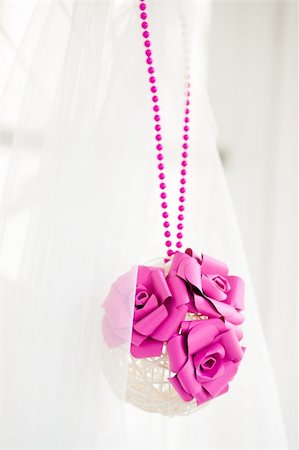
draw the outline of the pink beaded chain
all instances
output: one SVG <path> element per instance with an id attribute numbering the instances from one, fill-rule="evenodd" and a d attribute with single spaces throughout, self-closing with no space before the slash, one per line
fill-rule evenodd
<path id="1" fill-rule="evenodd" d="M 141 15 L 140 13 L 142 33 L 144 40 L 146 59 L 148 67 L 150 90 L 153 95 L 152 98 L 154 114 L 155 132 L 156 148 L 158 152 L 157 157 L 159 162 L 157 167 L 159 171 L 159 187 L 161 191 L 160 196 L 162 200 L 161 206 L 163 211 L 161 216 L 166 220 L 162 223 L 165 230 L 164 235 L 166 238 L 165 244 L 167 248 L 167 255 L 170 256 L 174 253 L 172 249 L 171 233 L 169 229 L 170 226 L 168 209 L 165 177 L 163 159 L 163 150 L 162 139 L 159 110 L 160 112 L 159 102 L 159 98 L 157 94 L 156 77 L 153 75 L 155 71 L 153 64 L 151 45 L 148 27 L 146 8 L 146 0 L 140 0 L 140 5 Z M 186 171 L 188 152 L 187 154 L 189 134 L 189 115 L 190 111 L 189 107 L 190 103 L 190 81 L 187 85 L 184 118 L 182 151 L 181 155 L 182 157 L 181 164 L 182 168 L 180 172 L 182 178 L 180 179 L 178 215 L 177 217 L 178 221 L 177 226 L 178 231 L 176 236 L 177 238 L 176 246 L 179 250 L 182 247 L 183 227 L 184 214 L 183 216 L 185 198 L 186 186 L 185 188 L 187 171 Z"/>

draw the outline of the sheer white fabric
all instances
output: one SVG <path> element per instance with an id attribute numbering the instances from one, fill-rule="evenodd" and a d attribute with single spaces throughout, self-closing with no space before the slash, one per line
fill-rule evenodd
<path id="1" fill-rule="evenodd" d="M 17 72 L 21 69 L 17 58 L 2 98 L 1 123 L 9 125 L 13 119 L 7 114 L 9 101 L 19 105 L 18 125 L 13 140 L 4 143 L 1 154 L 5 176 L 1 213 L 1 239 L 0 256 L 3 341 L 1 347 L 3 410 L 1 421 L 2 448 L 187 449 L 283 449 L 287 446 L 272 371 L 261 327 L 237 225 L 215 144 L 216 133 L 202 81 L 205 69 L 200 58 L 202 14 L 206 14 L 206 5 L 199 2 L 151 2 L 149 12 L 160 96 L 171 212 L 175 218 L 183 106 L 183 59 L 180 23 L 183 13 L 188 26 L 191 62 L 192 98 L 188 190 L 186 208 L 185 245 L 227 261 L 233 273 L 243 276 L 247 282 L 245 338 L 247 349 L 242 365 L 229 393 L 187 417 L 169 418 L 140 411 L 124 402 L 126 386 L 126 354 L 129 350 L 129 336 L 117 368 L 122 367 L 115 396 L 103 373 L 103 345 L 100 326 L 102 313 L 101 305 L 113 280 L 136 264 L 162 256 L 163 248 L 150 101 L 138 13 L 138 1 L 110 1 L 60 2 L 38 3 L 21 46 L 29 70 L 21 86 Z M 136 274 L 133 269 L 131 283 L 133 287 Z"/>

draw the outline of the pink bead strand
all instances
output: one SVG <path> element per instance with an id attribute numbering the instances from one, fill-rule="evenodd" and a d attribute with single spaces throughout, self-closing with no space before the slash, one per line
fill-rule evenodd
<path id="1" fill-rule="evenodd" d="M 153 65 L 153 61 L 147 12 L 146 0 L 140 0 L 140 14 L 142 34 L 144 41 L 146 61 L 148 67 L 147 71 L 150 75 L 148 79 L 152 96 L 154 116 L 153 114 L 157 156 L 158 164 L 157 164 L 160 194 L 161 201 L 162 215 L 163 219 L 168 219 L 163 222 L 165 241 L 168 256 L 173 255 L 170 227 L 168 208 L 168 204 L 165 199 L 167 198 L 165 178 L 163 149 L 162 140 L 162 128 L 160 122 L 161 118 L 159 113 L 160 109 L 159 102 L 159 98 L 157 94 L 158 90 L 156 82 L 155 69 Z M 178 231 L 176 235 L 177 238 L 176 247 L 181 249 L 182 245 L 183 232 L 182 234 L 184 216 L 182 213 L 185 208 L 183 204 L 185 201 L 185 189 L 187 170 L 187 162 L 188 152 L 187 154 L 189 135 L 189 111 L 190 83 L 188 83 L 186 95 L 183 134 L 183 148 L 180 175 L 181 173 L 179 203 L 178 210 L 179 210 L 177 227 Z"/>

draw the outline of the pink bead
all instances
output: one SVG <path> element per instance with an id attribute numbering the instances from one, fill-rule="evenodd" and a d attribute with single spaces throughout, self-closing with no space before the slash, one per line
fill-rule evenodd
<path id="1" fill-rule="evenodd" d="M 180 196 L 179 199 L 179 201 L 183 203 L 185 201 L 185 197 L 184 196 Z"/>
<path id="2" fill-rule="evenodd" d="M 166 237 L 170 237 L 171 235 L 170 231 L 168 229 L 166 232 L 165 230 L 164 236 Z"/>
<path id="3" fill-rule="evenodd" d="M 147 18 L 147 14 L 144 12 L 143 11 L 140 15 L 140 17 L 143 21 L 144 20 Z"/>
<path id="4" fill-rule="evenodd" d="M 157 134 L 155 137 L 156 140 L 159 141 L 163 138 L 162 137 L 160 134 Z"/>
<path id="5" fill-rule="evenodd" d="M 189 137 L 186 133 L 184 136 L 183 134 L 183 139 L 186 140 L 190 139 L 189 138 Z"/>
<path id="6" fill-rule="evenodd" d="M 152 66 L 148 68 L 148 71 L 150 74 L 154 73 L 154 69 Z"/>
<path id="7" fill-rule="evenodd" d="M 159 116 L 158 114 L 154 116 L 154 120 L 157 122 L 160 121 L 160 114 Z"/>
<path id="8" fill-rule="evenodd" d="M 155 95 L 152 97 L 152 101 L 155 103 L 159 101 L 157 100 L 159 100 L 157 95 Z"/>
<path id="9" fill-rule="evenodd" d="M 178 211 L 184 211 L 184 209 L 185 209 L 183 205 L 180 205 L 178 209 L 180 210 Z"/>
<path id="10" fill-rule="evenodd" d="M 157 159 L 161 161 L 162 159 L 163 161 L 163 157 L 164 158 L 162 153 L 158 153 L 160 154 L 157 154 Z"/>
<path id="11" fill-rule="evenodd" d="M 146 4 L 145 3 L 141 3 L 139 7 L 141 11 L 142 10 L 145 10 L 146 8 Z"/>
<path id="12" fill-rule="evenodd" d="M 181 184 L 185 184 L 186 183 L 186 179 L 185 178 L 181 178 L 180 182 Z"/>
<path id="13" fill-rule="evenodd" d="M 186 192 L 186 191 L 185 187 L 181 187 L 179 191 L 181 192 L 179 193 L 183 193 L 182 194 Z"/>
<path id="14" fill-rule="evenodd" d="M 182 156 L 183 158 L 187 158 L 188 157 L 188 153 L 186 152 L 182 152 Z"/>
<path id="15" fill-rule="evenodd" d="M 178 220 L 180 221 L 184 220 L 184 215 L 183 214 L 179 214 L 178 216 Z"/>
<path id="16" fill-rule="evenodd" d="M 177 242 L 176 245 L 177 248 L 181 248 L 182 247 L 182 243 L 181 242 Z"/>
<path id="17" fill-rule="evenodd" d="M 161 182 L 159 186 L 161 190 L 162 188 L 162 190 L 166 188 L 166 184 L 163 182 L 162 183 Z"/>
<path id="18" fill-rule="evenodd" d="M 155 129 L 156 131 L 160 131 L 161 129 L 161 127 L 158 123 L 156 126 L 155 124 Z"/>
<path id="19" fill-rule="evenodd" d="M 157 87 L 156 86 L 152 86 L 151 88 L 151 92 L 154 93 L 158 92 L 157 91 Z"/>
<path id="20" fill-rule="evenodd" d="M 182 170 L 181 171 L 181 175 L 185 176 L 187 173 L 188 172 L 184 169 Z"/>
<path id="21" fill-rule="evenodd" d="M 178 234 L 176 235 L 178 239 L 182 239 L 183 237 L 183 233 L 179 232 L 180 233 L 176 233 Z"/>
<path id="22" fill-rule="evenodd" d="M 184 149 L 188 149 L 188 143 L 184 143 L 183 146 Z"/>
<path id="23" fill-rule="evenodd" d="M 173 255 L 173 252 L 170 248 L 167 252 L 167 254 L 169 257 Z"/>
<path id="24" fill-rule="evenodd" d="M 167 195 L 165 192 L 162 192 L 160 195 L 161 198 L 164 199 L 168 196 Z"/>
<path id="25" fill-rule="evenodd" d="M 171 247 L 172 243 L 170 240 L 167 240 L 165 243 L 167 247 Z"/>
<path id="26" fill-rule="evenodd" d="M 190 105 L 190 100 L 187 100 L 186 103 L 187 106 Z"/>
<path id="27" fill-rule="evenodd" d="M 167 202 L 162 202 L 161 205 L 162 208 L 165 209 L 169 206 L 168 205 Z"/>
<path id="28" fill-rule="evenodd" d="M 166 219 L 167 217 L 168 219 L 169 214 L 165 211 L 162 213 L 162 217 Z"/>
<path id="29" fill-rule="evenodd" d="M 190 112 L 189 108 L 186 108 L 185 113 L 185 114 L 189 114 Z"/>
<path id="30" fill-rule="evenodd" d="M 144 20 L 141 24 L 142 28 L 145 29 L 148 27 L 148 23 L 145 21 Z"/>
<path id="31" fill-rule="evenodd" d="M 165 169 L 164 168 L 164 164 L 163 163 L 159 163 L 158 165 L 158 169 L 161 170 Z"/>
<path id="32" fill-rule="evenodd" d="M 184 226 L 183 225 L 182 223 L 179 223 L 177 226 L 178 229 L 181 230 L 182 230 Z"/>
<path id="33" fill-rule="evenodd" d="M 146 59 L 147 64 L 150 65 L 151 65 L 153 61 L 152 62 L 152 57 L 151 59 L 150 57 Z"/>
<path id="34" fill-rule="evenodd" d="M 145 52 L 146 56 L 150 57 L 152 53 L 150 49 L 147 49 Z"/>
<path id="35" fill-rule="evenodd" d="M 188 163 L 187 162 L 186 160 L 183 160 L 181 163 L 182 166 L 185 167 L 186 167 Z"/>
<path id="36" fill-rule="evenodd" d="M 161 151 L 163 148 L 162 143 L 161 145 L 160 143 L 156 145 L 156 149 L 159 151 Z"/>
<path id="37" fill-rule="evenodd" d="M 143 34 L 143 36 L 146 40 L 149 36 L 149 32 L 148 31 L 144 31 Z"/>
<path id="38" fill-rule="evenodd" d="M 190 119 L 188 118 L 190 117 L 185 117 L 184 121 L 186 122 L 184 123 L 188 123 Z"/>
<path id="39" fill-rule="evenodd" d="M 169 226 L 170 225 L 168 221 L 165 221 L 163 224 L 164 228 L 168 228 Z"/>
<path id="40" fill-rule="evenodd" d="M 154 105 L 153 110 L 156 112 L 158 112 L 160 109 L 158 105 Z"/>
<path id="41" fill-rule="evenodd" d="M 184 131 L 188 132 L 189 131 L 189 127 L 188 126 L 184 126 Z"/>
<path id="42" fill-rule="evenodd" d="M 149 79 L 150 83 L 155 83 L 156 79 L 154 76 L 151 76 Z"/>
<path id="43" fill-rule="evenodd" d="M 164 173 L 160 173 L 159 175 L 159 179 L 162 180 L 165 178 L 165 174 Z"/>

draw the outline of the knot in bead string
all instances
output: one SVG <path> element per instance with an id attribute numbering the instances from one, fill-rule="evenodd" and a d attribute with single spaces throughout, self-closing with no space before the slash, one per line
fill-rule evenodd
<path id="1" fill-rule="evenodd" d="M 154 113 L 153 115 L 157 156 L 158 164 L 157 164 L 161 203 L 162 213 L 165 241 L 168 257 L 173 254 L 170 226 L 167 198 L 165 178 L 165 167 L 163 162 L 164 158 L 163 151 L 161 126 L 160 122 L 161 118 L 159 113 L 160 111 L 158 92 L 152 54 L 148 20 L 146 0 L 140 0 L 139 8 L 141 12 L 140 14 L 142 33 L 144 41 L 147 70 L 149 75 L 148 79 L 152 96 L 153 109 Z M 182 145 L 180 179 L 177 222 L 176 247 L 179 250 L 182 246 L 183 232 L 184 224 L 183 226 L 184 217 L 183 213 L 185 209 L 184 202 L 185 202 L 187 166 L 188 150 L 190 111 L 190 83 L 188 80 L 187 89 L 185 93 L 186 98 L 184 104 L 184 120 L 182 141 Z"/>

